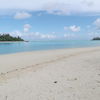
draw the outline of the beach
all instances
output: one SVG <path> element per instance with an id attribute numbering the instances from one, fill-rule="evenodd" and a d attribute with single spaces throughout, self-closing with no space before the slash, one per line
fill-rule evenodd
<path id="1" fill-rule="evenodd" d="M 49 50 L 39 51 L 25 52 L 10 54 L 0 55 L 0 100 L 99 100 L 100 98 L 100 47 L 88 47 L 86 48 L 76 48 Z"/>

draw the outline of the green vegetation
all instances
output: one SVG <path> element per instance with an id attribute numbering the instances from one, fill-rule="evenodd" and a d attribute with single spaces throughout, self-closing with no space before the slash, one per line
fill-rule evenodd
<path id="1" fill-rule="evenodd" d="M 91 40 L 100 40 L 100 37 L 95 37 Z"/>
<path id="2" fill-rule="evenodd" d="M 13 37 L 8 34 L 4 34 L 0 35 L 0 41 L 25 41 L 19 37 L 20 36 L 16 37 Z"/>

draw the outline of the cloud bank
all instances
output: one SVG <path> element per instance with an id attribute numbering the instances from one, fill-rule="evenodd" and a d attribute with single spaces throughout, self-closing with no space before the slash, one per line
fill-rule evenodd
<path id="1" fill-rule="evenodd" d="M 16 11 L 14 12 L 19 11 L 45 11 L 51 14 L 60 15 L 69 15 L 74 14 L 78 15 L 76 14 L 80 15 L 78 14 L 94 15 L 99 15 L 100 13 L 100 1 L 98 0 L 8 0 L 10 1 L 6 0 L 0 0 L 0 10 L 2 13 L 2 10 L 6 12 L 6 14 L 9 10 L 9 12 L 12 11 L 12 12 Z M 15 18 L 23 18 L 21 17 L 22 15 L 20 14 L 16 14 Z M 25 14 L 23 15 L 29 17 L 31 15 Z"/>
<path id="2" fill-rule="evenodd" d="M 73 32 L 79 32 L 81 28 L 80 27 L 80 26 L 73 25 L 68 27 L 66 26 L 65 25 L 64 30 L 69 30 Z"/>
<path id="3" fill-rule="evenodd" d="M 14 17 L 16 19 L 23 19 L 30 18 L 32 15 L 26 12 L 17 12 Z"/>

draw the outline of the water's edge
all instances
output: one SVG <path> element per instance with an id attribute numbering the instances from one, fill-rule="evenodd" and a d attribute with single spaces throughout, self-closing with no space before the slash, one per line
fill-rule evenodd
<path id="1" fill-rule="evenodd" d="M 71 48 L 78 48 L 87 47 L 91 47 L 100 46 L 100 41 L 95 41 L 81 40 L 76 40 L 78 41 L 74 40 L 67 40 L 69 41 L 65 40 L 67 41 L 40 41 L 26 42 L 0 42 L 0 54 L 7 54 L 21 52 L 35 51 L 46 50 L 58 49 Z"/>

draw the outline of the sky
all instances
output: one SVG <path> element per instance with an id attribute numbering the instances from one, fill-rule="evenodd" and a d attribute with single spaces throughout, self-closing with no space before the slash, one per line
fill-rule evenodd
<path id="1" fill-rule="evenodd" d="M 13 36 L 19 36 L 26 40 L 49 40 L 47 39 L 53 40 L 58 39 L 77 40 L 85 40 L 90 39 L 94 37 L 100 36 L 100 9 L 99 4 L 100 6 L 100 1 L 98 0 L 0 0 L 0 32 L 1 34 L 6 33 L 8 33 L 12 35 Z"/>

